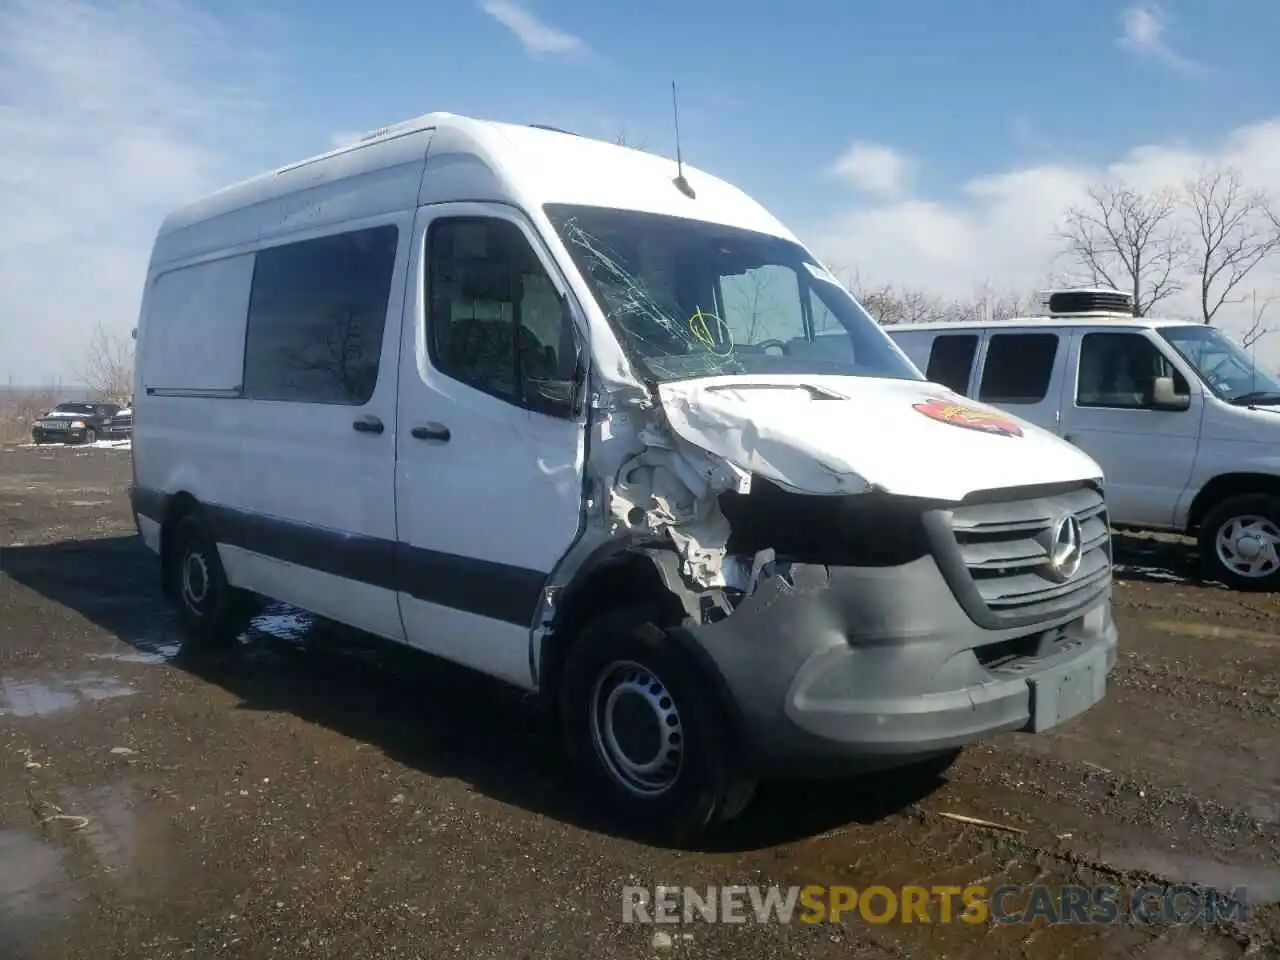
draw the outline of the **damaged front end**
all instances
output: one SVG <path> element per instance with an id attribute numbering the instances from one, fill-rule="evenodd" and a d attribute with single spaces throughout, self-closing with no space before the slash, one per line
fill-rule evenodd
<path id="1" fill-rule="evenodd" d="M 587 526 L 570 579 L 588 586 L 565 594 L 578 604 L 591 595 L 592 569 L 630 558 L 634 577 L 611 581 L 609 590 L 624 592 L 592 600 L 631 604 L 660 584 L 664 609 L 679 613 L 663 626 L 698 658 L 730 706 L 755 765 L 770 772 L 837 773 L 910 764 L 1007 730 L 1044 730 L 1100 700 L 1115 659 L 1116 633 L 1110 610 L 1110 547 L 1100 489 L 1088 481 L 984 491 L 961 502 L 897 495 L 847 475 L 817 493 L 803 492 L 681 439 L 661 403 L 627 410 L 600 410 L 593 431 L 592 462 L 597 470 Z M 1065 583 L 1039 576 L 1035 551 L 1053 519 L 1072 513 L 1086 535 L 1083 572 Z M 545 626 L 552 635 L 561 613 L 549 606 Z M 657 574 L 647 581 L 637 574 L 646 568 Z"/>

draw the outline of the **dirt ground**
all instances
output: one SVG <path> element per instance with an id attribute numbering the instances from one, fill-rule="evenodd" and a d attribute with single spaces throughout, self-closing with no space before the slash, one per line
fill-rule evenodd
<path id="1" fill-rule="evenodd" d="M 1062 728 L 1040 736 L 1008 735 L 968 751 L 946 779 L 911 793 L 895 781 L 767 785 L 742 821 L 698 851 L 666 850 L 617 837 L 578 801 L 555 747 L 522 697 L 446 664 L 349 636 L 278 607 L 226 655 L 190 657 L 158 593 L 154 559 L 138 544 L 123 491 L 130 473 L 128 450 L 8 449 L 0 454 L 0 959 L 237 957 L 410 958 L 464 957 L 985 958 L 1280 957 L 1280 596 L 1243 596 L 1197 582 L 1188 548 L 1171 539 L 1118 537 L 1117 605 L 1122 650 L 1105 702 Z M 1224 890 L 1247 887 L 1251 917 L 1212 924 L 1002 925 L 868 923 L 855 915 L 837 924 L 685 924 L 661 927 L 622 923 L 622 885 L 795 884 L 1028 884 L 1198 884 Z M 960 823 L 946 814 L 981 818 L 1009 830 Z"/>

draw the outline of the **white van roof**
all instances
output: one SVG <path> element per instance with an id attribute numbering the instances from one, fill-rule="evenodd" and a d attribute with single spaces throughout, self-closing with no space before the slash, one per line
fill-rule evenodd
<path id="1" fill-rule="evenodd" d="M 761 232 L 794 241 L 794 235 L 760 204 L 734 186 L 686 163 L 684 173 L 696 196 L 688 197 L 674 184 L 676 161 L 635 149 L 550 128 L 484 120 L 447 113 L 430 113 L 368 133 L 356 143 L 271 171 L 213 193 L 170 214 L 160 227 L 153 260 L 171 261 L 332 222 L 409 208 L 426 203 L 459 200 L 511 203 L 530 211 L 549 202 L 609 207 L 687 217 Z M 429 163 L 424 177 L 421 164 L 429 148 Z"/>
<path id="2" fill-rule="evenodd" d="M 1177 326 L 1200 326 L 1195 321 L 1170 318 L 1126 317 L 1121 318 L 1113 315 L 1086 315 L 1070 317 L 1030 316 L 988 321 L 936 321 L 887 324 L 882 325 L 886 331 L 961 331 L 994 330 L 1017 327 L 1082 328 L 1141 328 L 1152 329 Z"/>
<path id="3" fill-rule="evenodd" d="M 945 321 L 884 325 L 887 330 L 899 331 L 908 330 L 934 331 L 945 330 L 985 330 L 1011 326 L 1038 326 L 1074 328 L 1104 326 L 1154 329 L 1162 327 L 1196 325 L 1193 321 L 1164 318 L 1135 317 L 1132 313 L 1133 295 L 1116 289 L 1100 287 L 1070 287 L 1041 291 L 1041 306 L 1045 308 L 1043 313 L 1001 320 Z"/>

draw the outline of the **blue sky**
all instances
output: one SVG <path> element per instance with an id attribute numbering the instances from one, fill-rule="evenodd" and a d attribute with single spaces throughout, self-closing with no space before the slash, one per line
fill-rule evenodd
<path id="1" fill-rule="evenodd" d="M 551 125 L 609 138 L 620 134 L 654 152 L 673 153 L 670 81 L 680 83 L 685 159 L 739 184 L 781 216 L 836 267 L 864 279 L 958 295 L 984 284 L 1025 293 L 1049 274 L 1051 226 L 1084 185 L 1120 173 L 1144 186 L 1177 177 L 1201 162 L 1228 162 L 1280 193 L 1280 67 L 1271 48 L 1280 32 L 1280 4 L 1263 0 L 1167 1 L 1161 5 L 1085 0 L 1069 4 L 928 0 L 810 0 L 802 4 L 738 2 L 603 4 L 573 0 L 331 3 L 278 0 L 269 7 L 245 0 L 8 0 L 0 6 L 0 137 L 18 152 L 0 159 L 0 185 L 17 200 L 0 208 L 0 379 L 73 378 L 75 344 L 94 320 L 125 331 L 133 324 L 149 240 L 166 209 L 225 183 L 329 148 L 344 137 L 435 109 Z M 68 347 L 53 354 L 28 342 L 37 327 Z M 1268 296 L 1277 277 L 1270 267 L 1258 274 Z"/>

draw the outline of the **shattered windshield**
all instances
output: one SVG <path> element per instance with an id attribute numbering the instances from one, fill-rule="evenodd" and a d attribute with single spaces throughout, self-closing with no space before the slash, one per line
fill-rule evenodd
<path id="1" fill-rule="evenodd" d="M 1202 380 L 1221 398 L 1231 403 L 1256 402 L 1270 405 L 1280 403 L 1280 382 L 1272 375 L 1256 366 L 1252 358 L 1230 338 L 1214 327 L 1201 325 L 1159 328 L 1159 332 L 1195 370 Z"/>
<path id="2" fill-rule="evenodd" d="M 919 373 L 850 294 L 797 244 L 775 237 L 694 220 L 606 208 L 551 204 L 546 207 L 549 218 L 633 361 L 656 381 L 739 374 L 820 374 L 921 380 Z"/>

